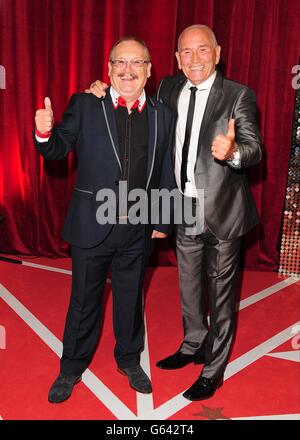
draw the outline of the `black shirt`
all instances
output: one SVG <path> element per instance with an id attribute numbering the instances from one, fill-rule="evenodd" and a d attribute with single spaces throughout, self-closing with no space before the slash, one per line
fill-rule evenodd
<path id="1" fill-rule="evenodd" d="M 148 125 L 147 110 L 146 105 L 140 114 L 137 108 L 128 113 L 127 107 L 119 106 L 115 111 L 118 136 L 119 149 L 122 168 L 122 173 L 121 180 L 127 181 L 128 191 L 138 188 L 146 190 L 147 176 L 148 142 Z"/>

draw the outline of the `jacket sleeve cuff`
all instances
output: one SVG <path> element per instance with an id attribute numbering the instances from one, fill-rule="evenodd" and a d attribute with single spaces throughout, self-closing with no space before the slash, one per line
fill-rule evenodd
<path id="1" fill-rule="evenodd" d="M 241 168 L 241 161 L 240 152 L 237 145 L 236 149 L 233 154 L 227 161 L 228 165 L 232 167 L 233 168 Z"/>
<path id="2" fill-rule="evenodd" d="M 49 139 L 51 135 L 51 132 L 49 132 L 45 134 L 40 133 L 36 128 L 35 131 L 35 137 L 38 142 L 47 142 Z"/>

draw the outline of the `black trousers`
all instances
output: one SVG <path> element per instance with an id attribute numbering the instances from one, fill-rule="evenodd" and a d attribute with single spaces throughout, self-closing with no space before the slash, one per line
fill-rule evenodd
<path id="1" fill-rule="evenodd" d="M 137 365 L 140 361 L 140 353 L 143 347 L 144 337 L 143 305 L 142 290 L 145 267 L 145 225 L 115 224 L 106 239 L 99 245 L 90 249 L 83 249 L 72 246 L 71 250 L 72 260 L 72 287 L 70 303 L 67 315 L 63 340 L 63 355 L 61 359 L 61 372 L 65 374 L 81 375 L 89 364 L 97 346 L 101 322 L 103 297 L 108 270 L 111 264 L 112 272 L 113 316 L 114 333 L 116 341 L 114 353 L 118 367 L 125 368 Z"/>

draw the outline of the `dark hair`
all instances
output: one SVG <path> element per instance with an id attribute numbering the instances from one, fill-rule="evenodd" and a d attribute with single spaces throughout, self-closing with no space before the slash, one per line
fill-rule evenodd
<path id="1" fill-rule="evenodd" d="M 116 41 L 112 47 L 110 52 L 109 59 L 111 62 L 114 49 L 120 44 L 124 42 L 131 41 L 133 41 L 141 45 L 144 49 L 146 55 L 147 61 L 151 61 L 150 53 L 149 52 L 148 48 L 143 40 L 135 37 L 136 36 L 124 36 L 120 38 L 120 39 Z"/>

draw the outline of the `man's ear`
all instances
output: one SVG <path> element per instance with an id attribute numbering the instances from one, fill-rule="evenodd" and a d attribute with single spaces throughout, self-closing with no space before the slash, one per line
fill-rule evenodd
<path id="1" fill-rule="evenodd" d="M 178 67 L 181 71 L 182 67 L 181 66 L 180 55 L 178 51 L 176 51 L 175 54 L 177 60 L 178 66 Z"/>
<path id="2" fill-rule="evenodd" d="M 219 62 L 220 61 L 221 47 L 218 45 L 215 50 L 216 50 L 216 64 L 215 62 L 216 66 Z"/>
<path id="3" fill-rule="evenodd" d="M 148 63 L 147 68 L 147 77 L 148 79 L 151 75 L 151 70 L 152 64 L 150 63 Z"/>
<path id="4" fill-rule="evenodd" d="M 110 77 L 112 69 L 112 66 L 110 60 L 108 63 L 108 76 Z"/>

